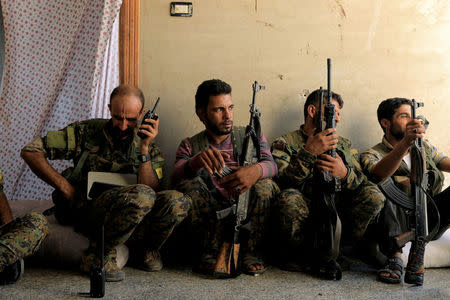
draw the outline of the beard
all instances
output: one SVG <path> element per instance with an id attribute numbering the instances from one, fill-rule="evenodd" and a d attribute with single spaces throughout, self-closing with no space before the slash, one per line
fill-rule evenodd
<path id="1" fill-rule="evenodd" d="M 129 128 L 124 131 L 122 131 L 118 128 L 114 127 L 112 129 L 112 136 L 118 141 L 124 141 L 129 139 L 133 137 L 134 132 L 134 128 Z"/>
<path id="2" fill-rule="evenodd" d="M 402 130 L 397 127 L 394 127 L 390 128 L 390 134 L 398 141 L 402 140 L 404 138 L 405 134 L 406 133 L 402 131 Z"/>
<path id="3" fill-rule="evenodd" d="M 233 125 L 233 121 L 229 120 L 222 122 L 217 125 L 212 123 L 208 118 L 206 118 L 205 123 L 206 127 L 214 133 L 215 135 L 220 136 L 227 135 L 231 133 L 231 131 L 232 127 L 231 127 L 228 129 L 221 129 L 221 127 L 225 127 L 225 125 Z"/>

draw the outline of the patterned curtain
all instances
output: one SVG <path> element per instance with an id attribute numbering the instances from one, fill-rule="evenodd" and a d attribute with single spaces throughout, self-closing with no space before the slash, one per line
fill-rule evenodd
<path id="1" fill-rule="evenodd" d="M 3 88 L 0 100 L 0 167 L 5 178 L 5 191 L 9 200 L 26 199 L 50 199 L 52 188 L 33 175 L 20 156 L 20 149 L 36 137 L 45 135 L 47 131 L 60 129 L 72 122 L 93 117 L 108 117 L 107 108 L 107 96 L 118 81 L 117 52 L 117 38 L 112 39 L 113 24 L 117 18 L 122 0 L 43 0 L 39 1 L 1 0 L 4 21 L 5 43 L 5 61 L 3 77 Z M 59 171 L 68 166 L 66 162 L 52 162 L 53 167 Z"/>

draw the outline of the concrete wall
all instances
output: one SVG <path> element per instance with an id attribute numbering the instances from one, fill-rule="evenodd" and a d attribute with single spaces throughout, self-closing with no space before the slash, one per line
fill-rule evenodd
<path id="1" fill-rule="evenodd" d="M 170 171 L 174 160 L 174 153 L 181 139 L 204 129 L 194 112 L 194 96 L 197 86 L 205 79 L 221 78 L 233 86 L 233 98 L 236 105 L 235 124 L 248 123 L 248 105 L 251 100 L 251 84 L 255 79 L 266 86 L 266 91 L 259 93 L 257 103 L 263 115 L 262 126 L 268 140 L 295 129 L 303 122 L 302 109 L 307 92 L 326 85 L 326 57 L 332 58 L 333 90 L 341 94 L 345 102 L 338 134 L 351 138 L 358 150 L 363 150 L 382 140 L 382 132 L 376 120 L 376 109 L 380 101 L 386 98 L 397 96 L 419 99 L 425 102 L 425 107 L 419 110 L 431 121 L 427 138 L 444 153 L 450 154 L 449 98 L 450 88 L 450 2 L 434 0 L 355 1 L 345 0 L 238 0 L 193 0 L 194 13 L 192 18 L 171 17 L 169 13 L 170 0 L 142 0 L 141 5 L 141 86 L 151 106 L 158 95 L 162 99 L 158 110 L 161 120 L 158 141 L 166 157 Z"/>

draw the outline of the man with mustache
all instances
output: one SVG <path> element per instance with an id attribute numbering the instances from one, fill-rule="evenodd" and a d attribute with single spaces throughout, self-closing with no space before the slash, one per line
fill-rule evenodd
<path id="1" fill-rule="evenodd" d="M 226 233 L 231 227 L 225 225 L 226 220 L 217 220 L 216 212 L 233 205 L 232 199 L 251 188 L 251 196 L 248 212 L 250 227 L 247 238 L 241 244 L 244 272 L 253 275 L 259 274 L 265 271 L 265 266 L 261 256 L 263 238 L 267 230 L 267 225 L 271 200 L 279 189 L 270 178 L 277 174 L 277 168 L 272 157 L 266 139 L 261 132 L 260 143 L 261 157 L 257 163 L 249 166 L 238 166 L 238 160 L 241 150 L 246 128 L 233 125 L 234 117 L 234 105 L 231 94 L 231 86 L 225 82 L 217 79 L 205 81 L 199 85 L 195 97 L 195 104 L 196 114 L 205 126 L 205 130 L 193 136 L 182 141 L 176 153 L 176 161 L 172 176 L 172 180 L 177 189 L 187 194 L 192 200 L 189 214 L 192 227 L 200 240 L 202 256 L 196 270 L 203 273 L 212 273 L 220 247 Z M 229 167 L 235 172 L 220 179 L 216 174 L 220 174 L 225 166 Z"/>
<path id="2" fill-rule="evenodd" d="M 390 98 L 381 102 L 377 111 L 378 121 L 384 133 L 382 142 L 367 150 L 361 154 L 361 164 L 364 170 L 371 180 L 377 183 L 391 176 L 397 187 L 407 194 L 411 194 L 410 178 L 411 164 L 410 149 L 416 138 L 423 138 L 426 130 L 424 121 L 419 119 L 411 119 L 411 100 L 403 98 Z M 381 250 L 388 258 L 383 269 L 379 270 L 377 276 L 378 280 L 389 283 L 401 283 L 403 276 L 403 262 L 401 258 L 402 248 L 398 247 L 394 241 L 395 237 L 409 230 L 407 227 L 408 217 L 412 212 L 400 207 L 388 199 L 376 225 L 377 238 Z M 425 140 L 424 144 L 426 160 L 426 167 L 428 178 L 428 188 L 427 193 L 432 196 L 437 206 L 440 216 L 440 226 L 437 233 L 433 239 L 438 239 L 448 229 L 450 221 L 450 187 L 441 192 L 444 180 L 443 172 L 450 172 L 450 159 Z M 433 228 L 436 222 L 433 207 L 428 203 L 429 230 Z"/>
<path id="3" fill-rule="evenodd" d="M 319 225 L 314 223 L 311 219 L 311 215 L 326 214 L 322 211 L 311 211 L 315 206 L 313 201 L 320 201 L 320 194 L 327 186 L 316 186 L 318 172 L 329 171 L 332 176 L 340 178 L 341 190 L 335 193 L 335 199 L 336 209 L 342 223 L 342 243 L 358 243 L 364 235 L 369 224 L 373 222 L 383 206 L 384 197 L 375 185 L 369 181 L 362 171 L 359 161 L 358 151 L 352 147 L 350 140 L 338 135 L 335 128 L 326 129 L 320 132 L 316 132 L 318 122 L 322 117 L 319 113 L 319 101 L 326 99 L 328 92 L 324 92 L 323 99 L 320 90 L 315 90 L 308 96 L 304 105 L 304 123 L 299 129 L 277 138 L 272 144 L 272 154 L 278 166 L 279 172 L 276 181 L 282 190 L 274 204 L 274 217 L 279 234 L 277 236 L 282 244 L 281 262 L 286 269 L 296 271 L 309 267 L 317 275 L 326 279 L 339 279 L 341 271 L 339 263 L 330 257 L 319 257 L 318 251 L 323 249 L 311 248 L 311 233 L 318 229 Z M 342 98 L 338 93 L 331 92 L 331 101 L 335 108 L 335 121 L 337 125 L 341 120 L 340 112 L 344 103 Z M 336 159 L 325 152 L 336 148 Z"/>
<path id="4" fill-rule="evenodd" d="M 53 195 L 56 210 L 55 215 L 60 224 L 74 225 L 75 229 L 90 238 L 90 246 L 82 255 L 81 270 L 88 273 L 92 264 L 98 262 L 95 230 L 104 223 L 106 281 L 119 281 L 124 279 L 124 272 L 119 269 L 116 259 L 117 255 L 115 247 L 120 244 L 127 243 L 130 249 L 130 260 L 140 268 L 147 271 L 159 271 L 163 265 L 158 251 L 174 228 L 187 214 L 189 204 L 181 193 L 174 191 L 154 192 L 162 189 L 164 160 L 159 149 L 153 141 L 158 133 L 159 120 L 145 119 L 151 124 L 138 124 L 144 113 L 144 96 L 141 90 L 132 86 L 122 85 L 112 90 L 109 107 L 112 119 L 95 119 L 72 123 L 60 131 L 51 131 L 43 138 L 39 137 L 22 149 L 21 155 L 34 173 L 43 180 L 55 188 Z M 87 200 L 87 176 L 89 171 L 136 174 L 138 179 L 138 184 L 108 189 L 95 199 Z M 60 175 L 49 164 L 47 159 L 73 160 L 75 167 L 67 169 Z M 146 136 L 142 139 L 137 136 L 138 131 Z"/>

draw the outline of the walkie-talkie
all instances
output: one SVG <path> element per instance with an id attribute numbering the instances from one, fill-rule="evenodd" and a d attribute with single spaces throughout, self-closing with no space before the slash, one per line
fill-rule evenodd
<path id="1" fill-rule="evenodd" d="M 105 278 L 104 255 L 104 225 L 102 224 L 99 231 L 98 236 L 98 256 L 100 260 L 100 266 L 94 265 L 91 266 L 90 275 L 90 296 L 94 298 L 100 298 L 104 297 L 105 293 Z"/>
<path id="2" fill-rule="evenodd" d="M 158 97 L 154 106 L 152 110 L 146 112 L 143 118 L 142 125 L 146 125 L 149 124 L 152 126 L 154 126 L 150 123 L 145 121 L 146 119 L 150 119 L 157 120 L 158 118 L 159 117 L 155 115 L 156 108 L 159 102 L 160 98 L 161 97 Z M 147 136 L 144 134 L 140 132 L 138 132 L 137 135 L 142 139 L 146 138 Z"/>

